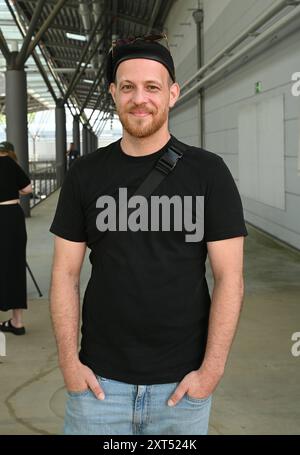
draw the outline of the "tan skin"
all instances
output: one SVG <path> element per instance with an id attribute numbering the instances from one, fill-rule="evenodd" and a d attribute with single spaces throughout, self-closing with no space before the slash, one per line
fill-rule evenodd
<path id="1" fill-rule="evenodd" d="M 18 328 L 23 327 L 23 310 L 21 309 L 15 309 L 13 310 L 12 311 L 12 317 L 11 321 L 12 325 Z M 23 188 L 23 189 L 19 190 L 19 194 L 24 195 L 26 195 L 32 193 L 32 188 L 31 184 L 30 184 Z M 1 202 L 0 201 L 0 205 L 6 205 L 20 203 L 20 199 L 13 199 Z M 8 156 L 8 154 L 4 152 L 0 152 L 0 160 L 2 158 L 1 157 Z M 1 326 L 3 324 L 1 323 L 0 323 Z"/>
<path id="2" fill-rule="evenodd" d="M 208 340 L 205 357 L 199 369 L 189 372 L 180 382 L 170 397 L 175 405 L 185 393 L 194 398 L 203 398 L 208 396 L 214 391 L 223 375 L 226 362 L 236 329 L 243 299 L 243 237 L 207 243 L 208 255 L 214 278 L 214 284 L 210 314 Z M 140 156 L 155 152 L 164 146 L 170 137 L 168 126 L 168 110 L 173 107 L 181 91 L 177 83 L 170 84 L 167 69 L 158 62 L 145 59 L 135 59 L 122 62 L 118 68 L 115 82 L 110 85 L 110 90 L 124 128 L 121 146 L 124 153 L 134 156 Z M 55 243 L 50 296 L 51 313 L 58 346 L 59 361 L 67 389 L 71 391 L 80 391 L 90 388 L 98 399 L 105 398 L 103 389 L 99 384 L 92 370 L 80 362 L 78 355 L 79 307 L 79 285 L 80 273 L 86 250 L 86 242 L 71 242 L 55 235 Z M 150 131 L 155 121 L 160 127 L 150 135 L 143 135 L 143 131 Z M 166 110 L 166 116 L 158 117 Z"/>

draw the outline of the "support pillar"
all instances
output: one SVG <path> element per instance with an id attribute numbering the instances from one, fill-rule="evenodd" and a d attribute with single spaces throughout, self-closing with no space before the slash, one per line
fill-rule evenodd
<path id="1" fill-rule="evenodd" d="M 81 155 L 81 149 L 80 151 L 81 146 L 80 141 L 80 131 L 79 122 L 79 118 L 76 114 L 73 119 L 73 140 L 75 147 L 75 148 Z"/>
<path id="2" fill-rule="evenodd" d="M 19 165 L 23 168 L 27 175 L 29 175 L 28 137 L 27 114 L 27 90 L 26 73 L 23 66 L 19 69 L 14 69 L 14 60 L 19 52 L 11 52 L 11 62 L 8 62 L 6 74 L 6 114 L 7 136 L 7 140 L 13 144 L 18 158 Z M 21 196 L 21 205 L 24 211 L 26 217 L 30 217 L 30 195 Z"/>
<path id="3" fill-rule="evenodd" d="M 91 149 L 92 153 L 95 149 L 95 135 L 93 131 L 91 132 L 92 140 L 92 151 Z"/>
<path id="4" fill-rule="evenodd" d="M 82 151 L 83 155 L 86 155 L 88 152 L 88 134 L 87 125 L 83 125 L 82 132 Z"/>
<path id="5" fill-rule="evenodd" d="M 66 171 L 66 120 L 64 101 L 61 99 L 59 99 L 56 104 L 55 114 L 56 130 L 55 134 L 56 140 L 56 155 L 57 177 L 57 183 L 59 187 L 62 185 Z"/>
<path id="6" fill-rule="evenodd" d="M 203 64 L 203 40 L 204 36 L 203 31 L 203 18 L 204 16 L 203 9 L 199 8 L 193 12 L 193 17 L 196 24 L 197 32 L 197 66 L 199 70 Z M 205 93 L 203 88 L 200 88 L 198 94 L 198 102 L 199 124 L 199 146 L 203 148 L 205 147 L 205 132 L 204 128 L 205 124 L 204 125 L 205 105 Z"/>
<path id="7" fill-rule="evenodd" d="M 92 136 L 90 128 L 88 128 L 88 153 L 91 153 L 92 149 Z"/>

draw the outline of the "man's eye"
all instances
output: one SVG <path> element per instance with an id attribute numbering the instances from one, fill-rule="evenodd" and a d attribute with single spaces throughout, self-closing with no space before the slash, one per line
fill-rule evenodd
<path id="1" fill-rule="evenodd" d="M 125 85 L 121 88 L 124 89 L 130 89 L 132 86 L 128 84 L 129 85 Z"/>
<path id="2" fill-rule="evenodd" d="M 151 90 L 158 90 L 158 87 L 153 85 L 151 85 L 147 87 Z"/>

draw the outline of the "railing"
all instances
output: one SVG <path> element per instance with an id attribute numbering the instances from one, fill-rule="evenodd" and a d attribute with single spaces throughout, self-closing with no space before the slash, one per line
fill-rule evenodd
<path id="1" fill-rule="evenodd" d="M 53 192 L 57 189 L 57 167 L 55 161 L 30 161 L 29 166 L 30 175 L 33 191 L 30 201 L 30 207 L 32 208 L 46 198 Z"/>

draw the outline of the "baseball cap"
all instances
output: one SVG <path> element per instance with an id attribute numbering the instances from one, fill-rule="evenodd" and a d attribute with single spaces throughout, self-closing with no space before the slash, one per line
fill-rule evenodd
<path id="1" fill-rule="evenodd" d="M 168 71 L 174 83 L 175 81 L 175 70 L 173 58 L 169 50 L 157 41 L 153 40 L 154 41 L 147 40 L 142 37 L 139 37 L 134 40 L 119 45 L 117 40 L 116 45 L 111 49 L 108 55 L 107 66 L 107 75 L 106 73 L 108 84 L 114 82 L 117 69 L 120 63 L 126 60 L 141 58 L 153 60 L 158 62 L 164 65 Z"/>
<path id="2" fill-rule="evenodd" d="M 7 141 L 4 141 L 0 143 L 0 151 L 14 151 L 14 147 L 13 144 Z"/>

